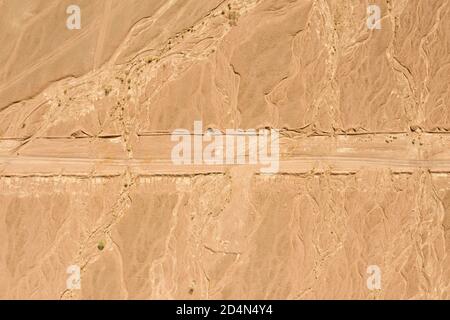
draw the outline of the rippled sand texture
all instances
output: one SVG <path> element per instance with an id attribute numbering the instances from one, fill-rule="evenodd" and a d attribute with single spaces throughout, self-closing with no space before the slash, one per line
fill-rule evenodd
<path id="1" fill-rule="evenodd" d="M 95 0 L 77 0 L 81 13 L 81 30 L 66 29 L 67 7 L 73 3 L 67 0 L 0 0 L 0 243 L 0 298 L 57 299 L 308 299 L 450 299 L 450 1 L 446 0 L 314 0 Z M 204 128 L 280 129 L 280 173 L 266 176 L 250 165 L 172 165 L 170 132 L 178 127 L 192 130 L 194 121 L 202 121 Z M 368 4 L 377 4 L 381 9 L 381 29 L 370 30 L 366 25 Z M 381 289 L 369 290 L 367 267 L 376 264 L 381 272 Z M 80 266 L 81 288 L 67 288 L 68 266 Z"/>

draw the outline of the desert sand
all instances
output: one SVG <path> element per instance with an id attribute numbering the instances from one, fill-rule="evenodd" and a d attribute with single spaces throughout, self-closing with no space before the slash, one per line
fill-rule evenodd
<path id="1" fill-rule="evenodd" d="M 0 299 L 450 299 L 450 1 L 446 0 L 102 0 L 0 0 L 0 235 Z M 257 164 L 173 164 L 171 133 L 178 128 L 193 129 L 194 121 L 202 121 L 205 129 L 279 129 L 279 172 L 262 175 Z M 380 28 L 369 28 L 367 7 L 373 3 L 381 9 Z M 80 7 L 80 28 L 70 29 L 67 24 L 71 4 Z M 371 288 L 369 266 L 378 266 L 379 285 Z"/>

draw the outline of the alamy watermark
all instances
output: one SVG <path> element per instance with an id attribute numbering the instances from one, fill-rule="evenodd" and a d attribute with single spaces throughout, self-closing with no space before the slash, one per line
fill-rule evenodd
<path id="1" fill-rule="evenodd" d="M 79 6 L 75 5 L 71 5 L 67 7 L 66 12 L 69 15 L 66 21 L 66 25 L 67 29 L 72 30 L 77 29 L 81 29 L 81 10 Z"/>
<path id="2" fill-rule="evenodd" d="M 71 265 L 67 268 L 66 273 L 69 274 L 69 275 L 66 281 L 66 287 L 67 289 L 72 290 L 77 289 L 77 290 L 81 289 L 81 270 L 79 266 L 77 265 Z"/>
<path id="3" fill-rule="evenodd" d="M 377 5 L 372 4 L 367 7 L 367 11 L 368 17 L 366 22 L 367 26 L 370 30 L 377 29 L 381 29 L 381 10 L 379 6 Z"/>
<path id="4" fill-rule="evenodd" d="M 381 288 L 381 270 L 379 266 L 375 265 L 372 265 L 368 266 L 366 271 L 369 276 L 366 281 L 367 287 L 370 290 L 380 290 Z"/>
<path id="5" fill-rule="evenodd" d="M 272 129 L 250 129 L 246 130 L 238 129 L 226 129 L 224 133 L 217 129 L 209 129 L 203 132 L 202 121 L 194 121 L 194 131 L 193 133 L 186 129 L 177 129 L 172 132 L 171 137 L 171 141 L 179 141 L 172 149 L 171 156 L 172 164 L 179 165 L 199 164 L 213 165 L 250 164 L 261 165 L 260 173 L 277 173 L 279 169 L 279 134 L 278 130 Z"/>

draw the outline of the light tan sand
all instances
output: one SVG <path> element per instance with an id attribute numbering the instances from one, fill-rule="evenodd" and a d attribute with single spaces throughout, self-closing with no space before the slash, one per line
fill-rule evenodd
<path id="1" fill-rule="evenodd" d="M 139 299 L 450 299 L 450 2 L 446 0 L 371 0 L 382 9 L 381 30 L 366 27 L 368 1 L 352 0 L 103 0 L 80 0 L 81 30 L 66 29 L 68 0 L 0 0 L 0 251 L 0 298 L 17 299 Z M 181 127 L 192 131 L 194 121 L 202 121 L 205 128 L 279 129 L 280 163 L 278 174 L 262 175 L 259 165 L 173 165 L 171 131 Z M 368 286 L 369 265 L 380 268 L 380 288 Z M 80 268 L 80 288 L 68 286 L 70 265 Z"/>

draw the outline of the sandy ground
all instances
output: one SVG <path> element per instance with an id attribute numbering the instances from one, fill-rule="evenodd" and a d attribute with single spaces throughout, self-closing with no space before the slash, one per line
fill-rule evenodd
<path id="1" fill-rule="evenodd" d="M 74 3 L 67 0 L 0 0 L 0 245 L 0 298 L 56 299 L 450 299 L 450 0 L 372 0 L 381 10 L 381 29 L 368 29 L 367 0 L 150 0 L 79 0 L 81 29 L 68 30 L 66 8 Z M 280 160 L 277 174 L 261 175 L 260 164 L 173 165 L 171 132 L 181 127 L 192 131 L 194 121 L 202 121 L 205 129 L 279 129 Z M 370 288 L 368 266 L 380 267 L 380 287 Z M 67 268 L 79 267 L 78 288 L 67 283 L 76 275 Z"/>

